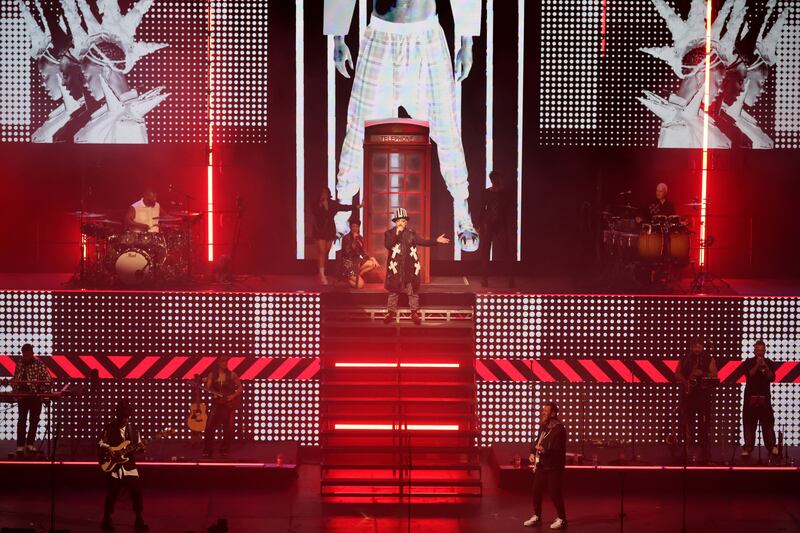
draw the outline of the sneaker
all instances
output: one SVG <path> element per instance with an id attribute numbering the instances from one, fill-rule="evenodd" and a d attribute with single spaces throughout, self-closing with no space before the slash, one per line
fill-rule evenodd
<path id="1" fill-rule="evenodd" d="M 326 275 L 322 272 L 320 272 L 318 276 L 319 282 L 321 285 L 326 286 L 328 285 L 328 281 Z"/>
<path id="2" fill-rule="evenodd" d="M 541 524 L 541 520 L 539 516 L 534 514 L 534 515 L 524 522 L 523 525 L 526 527 L 531 527 L 536 526 Z"/>
<path id="3" fill-rule="evenodd" d="M 779 450 L 777 446 L 774 446 L 771 451 L 771 454 L 774 456 L 778 456 L 779 454 Z"/>
<path id="4" fill-rule="evenodd" d="M 422 321 L 418 312 L 412 312 L 411 315 L 411 319 L 414 324 L 418 326 L 422 324 Z"/>
<path id="5" fill-rule="evenodd" d="M 743 449 L 741 453 L 741 457 L 744 459 L 750 458 L 749 457 L 751 452 L 749 450 Z"/>
<path id="6" fill-rule="evenodd" d="M 29 444 L 25 446 L 25 451 L 29 453 L 33 453 L 36 452 L 36 448 L 35 445 L 31 444 Z"/>
<path id="7" fill-rule="evenodd" d="M 560 518 L 556 518 L 556 520 L 550 525 L 550 529 L 557 530 L 566 528 L 567 524 L 566 520 L 564 520 Z"/>
<path id="8" fill-rule="evenodd" d="M 23 455 L 25 452 L 25 447 L 23 446 L 18 446 L 16 449 L 16 454 L 19 455 Z"/>
<path id="9" fill-rule="evenodd" d="M 392 322 L 394 319 L 394 314 L 390 312 L 387 312 L 383 320 L 384 324 L 388 324 Z"/>
<path id="10" fill-rule="evenodd" d="M 479 235 L 473 224 L 466 199 L 462 201 L 454 201 L 454 216 L 457 229 L 457 236 L 459 245 L 463 252 L 474 252 L 478 250 L 479 246 Z"/>

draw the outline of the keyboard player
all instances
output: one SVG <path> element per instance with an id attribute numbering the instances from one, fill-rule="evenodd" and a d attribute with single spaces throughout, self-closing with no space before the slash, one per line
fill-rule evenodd
<path id="1" fill-rule="evenodd" d="M 35 395 L 50 392 L 52 381 L 51 377 L 44 363 L 35 358 L 32 345 L 27 343 L 21 348 L 22 358 L 16 368 L 14 377 L 11 383 L 13 392 L 22 394 L 18 399 L 17 446 L 16 450 L 18 455 L 35 452 L 34 445 L 42 408 L 42 398 Z"/>

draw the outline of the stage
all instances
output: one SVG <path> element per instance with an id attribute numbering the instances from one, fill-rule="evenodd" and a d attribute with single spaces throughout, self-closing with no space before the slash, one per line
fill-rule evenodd
<path id="1" fill-rule="evenodd" d="M 485 490 L 481 499 L 442 502 L 397 500 L 379 503 L 373 500 L 341 501 L 320 498 L 318 493 L 320 472 L 318 464 L 301 464 L 297 480 L 289 488 L 240 483 L 236 490 L 216 486 L 217 470 L 198 468 L 192 484 L 162 486 L 152 470 L 143 466 L 141 471 L 145 492 L 145 515 L 153 533 L 203 532 L 220 518 L 226 518 L 231 532 L 263 533 L 292 532 L 372 533 L 376 532 L 481 533 L 496 531 L 523 531 L 522 522 L 531 515 L 530 486 L 500 489 L 491 468 L 484 465 Z M 620 531 L 620 511 L 624 516 L 623 531 L 680 532 L 683 512 L 683 475 L 682 471 L 567 470 L 565 481 L 566 502 L 571 532 L 608 533 Z M 734 533 L 793 531 L 797 529 L 799 474 L 782 472 L 688 471 L 686 479 L 686 532 L 723 531 Z M 104 493 L 103 479 L 98 476 L 94 486 L 74 490 L 69 479 L 61 479 L 55 488 L 57 528 L 75 533 L 97 532 Z M 49 526 L 50 494 L 46 474 L 39 487 L 3 488 L 0 503 L 0 524 L 5 527 L 31 527 L 36 531 L 46 531 Z M 122 500 L 114 517 L 118 532 L 132 530 L 133 516 L 127 500 Z M 554 517 L 548 500 L 544 509 L 545 530 Z M 239 474 L 231 469 L 225 477 L 234 478 Z"/>

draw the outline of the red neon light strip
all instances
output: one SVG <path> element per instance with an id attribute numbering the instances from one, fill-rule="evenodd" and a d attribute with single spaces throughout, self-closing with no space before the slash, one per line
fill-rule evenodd
<path id="1" fill-rule="evenodd" d="M 625 363 L 620 360 L 608 360 L 607 363 L 622 377 L 625 382 L 639 382 L 639 380 L 625 364 Z"/>
<path id="2" fill-rule="evenodd" d="M 213 12 L 212 8 L 213 2 L 209 2 L 208 13 L 208 141 L 207 148 L 208 152 L 207 175 L 207 226 L 208 262 L 214 262 L 214 233 L 213 220 L 214 202 L 213 187 L 214 189 L 213 154 L 214 145 L 213 140 L 213 126 L 214 116 L 213 107 L 214 103 L 213 96 L 213 84 L 214 80 L 213 65 L 214 56 L 213 53 Z"/>
<path id="3" fill-rule="evenodd" d="M 373 362 L 336 362 L 334 366 L 344 368 L 395 368 L 399 367 L 406 368 L 458 368 L 461 366 L 457 363 L 395 363 Z"/>
<path id="4" fill-rule="evenodd" d="M 84 355 L 80 357 L 81 361 L 90 369 L 98 371 L 98 374 L 101 379 L 109 379 L 113 377 L 113 375 L 93 356 Z"/>
<path id="5" fill-rule="evenodd" d="M 419 431 L 459 431 L 459 425 L 421 424 L 357 424 L 342 423 L 333 425 L 336 430 L 381 430 L 388 431 L 402 429 L 400 430 Z"/>
<path id="6" fill-rule="evenodd" d="M 704 110 L 702 168 L 700 205 L 700 231 L 699 266 L 701 267 L 706 263 L 705 250 L 707 215 L 706 211 L 707 197 L 708 165 L 709 143 L 708 144 L 709 121 L 710 95 L 711 42 L 711 38 L 712 0 L 707 0 L 706 21 L 706 48 L 704 86 L 704 97 L 703 106 Z"/>

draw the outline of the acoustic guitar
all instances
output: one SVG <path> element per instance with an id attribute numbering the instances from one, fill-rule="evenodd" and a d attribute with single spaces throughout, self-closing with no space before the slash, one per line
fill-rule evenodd
<path id="1" fill-rule="evenodd" d="M 195 376 L 193 383 L 193 390 L 189 416 L 187 420 L 187 425 L 193 434 L 193 438 L 195 438 L 205 431 L 208 419 L 207 407 L 201 398 L 201 386 L 199 376 Z"/>

